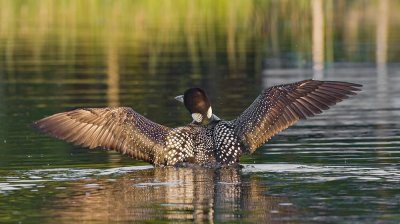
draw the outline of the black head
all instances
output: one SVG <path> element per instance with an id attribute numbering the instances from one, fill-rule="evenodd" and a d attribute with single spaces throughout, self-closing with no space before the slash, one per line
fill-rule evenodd
<path id="1" fill-rule="evenodd" d="M 211 105 L 205 92 L 205 91 L 199 88 L 191 88 L 187 90 L 186 90 L 183 96 L 183 101 L 185 106 L 191 114 L 193 119 L 194 119 L 195 123 L 200 124 L 207 124 L 209 123 L 211 118 L 212 118 L 212 110 Z"/>

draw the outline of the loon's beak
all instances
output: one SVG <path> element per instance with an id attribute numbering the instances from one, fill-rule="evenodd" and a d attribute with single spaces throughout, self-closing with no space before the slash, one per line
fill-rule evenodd
<path id="1" fill-rule="evenodd" d="M 178 95 L 180 96 L 176 96 L 175 99 L 176 100 L 182 103 L 184 103 L 184 96 L 182 95 Z"/>

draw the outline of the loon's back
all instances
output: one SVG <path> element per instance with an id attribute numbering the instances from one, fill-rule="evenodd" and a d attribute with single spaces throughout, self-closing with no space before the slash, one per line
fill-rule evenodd
<path id="1" fill-rule="evenodd" d="M 235 136 L 233 123 L 229 121 L 222 121 L 218 120 L 205 125 L 200 125 L 190 124 L 186 126 L 172 129 L 166 137 L 164 150 L 160 154 L 158 164 L 169 165 L 175 165 L 179 163 L 184 163 L 188 162 L 204 166 L 216 166 L 231 165 L 239 162 L 240 157 L 244 151 L 244 147 L 239 138 Z"/>

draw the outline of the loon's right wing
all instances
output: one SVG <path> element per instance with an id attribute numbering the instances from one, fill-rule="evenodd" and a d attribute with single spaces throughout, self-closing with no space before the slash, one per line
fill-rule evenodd
<path id="1" fill-rule="evenodd" d="M 91 148 L 101 147 L 114 150 L 131 156 L 131 157 L 155 164 L 162 164 L 162 147 L 170 128 L 161 125 L 151 121 L 128 107 L 119 107 L 115 108 L 93 108 L 77 109 L 72 111 L 55 114 L 35 122 L 32 126 L 36 129 L 57 138 L 93 149 Z"/>
<path id="2" fill-rule="evenodd" d="M 360 91 L 361 85 L 352 83 L 331 81 L 305 80 L 299 82 L 271 87 L 263 91 L 255 100 L 237 119 L 233 120 L 234 129 L 236 135 L 241 137 L 241 143 L 245 146 L 244 151 L 252 153 L 259 147 L 266 142 L 273 136 L 297 122 L 298 120 L 313 116 L 320 113 L 351 95 L 356 95 L 355 91 Z"/>

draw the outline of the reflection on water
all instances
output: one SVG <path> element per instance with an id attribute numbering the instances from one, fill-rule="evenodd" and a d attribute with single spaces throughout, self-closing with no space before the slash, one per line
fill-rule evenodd
<path id="1" fill-rule="evenodd" d="M 58 222 L 118 220 L 122 221 L 211 222 L 372 222 L 397 223 L 400 218 L 399 196 L 400 132 L 400 75 L 399 71 L 400 1 L 381 0 L 327 1 L 318 0 L 300 1 L 194 0 L 106 1 L 0 0 L 0 222 Z M 216 115 L 232 120 L 250 104 L 264 87 L 307 79 L 311 77 L 360 83 L 364 85 L 363 91 L 355 97 L 341 103 L 323 114 L 298 124 L 277 136 L 250 156 L 243 157 L 241 161 L 245 166 L 244 170 L 226 169 L 221 170 L 157 168 L 112 152 L 84 149 L 32 132 L 28 126 L 32 122 L 47 115 L 79 107 L 130 106 L 150 119 L 168 126 L 179 126 L 191 121 L 187 111 L 172 98 L 191 86 L 200 86 L 208 91 Z"/>
<path id="2" fill-rule="evenodd" d="M 149 220 L 168 221 L 213 222 L 222 221 L 226 222 L 237 221 L 262 223 L 281 220 L 296 211 L 293 205 L 284 197 L 268 195 L 266 187 L 260 184 L 260 179 L 254 176 L 244 175 L 236 168 L 227 168 L 218 170 L 199 168 L 195 169 L 187 168 L 151 168 L 144 166 L 121 169 L 109 169 L 105 170 L 87 169 L 51 169 L 33 170 L 23 174 L 25 178 L 6 177 L 8 182 L 14 186 L 0 186 L 1 193 L 25 189 L 31 189 L 30 194 L 42 191 L 60 191 L 42 209 L 46 210 L 50 222 L 55 218 L 62 222 L 109 221 L 142 221 Z M 42 189 L 47 182 L 60 182 L 65 184 L 48 189 Z"/>
<path id="3" fill-rule="evenodd" d="M 192 222 L 214 222 L 223 221 L 228 222 L 239 220 L 246 222 L 264 223 L 273 220 L 275 214 L 288 215 L 293 211 L 292 206 L 284 206 L 286 201 L 282 198 L 264 195 L 265 189 L 258 184 L 259 180 L 240 175 L 238 169 L 227 169 L 215 170 L 209 169 L 171 168 L 155 168 L 131 173 L 111 179 L 102 179 L 95 181 L 86 180 L 74 183 L 70 192 L 64 196 L 58 197 L 48 206 L 50 217 L 61 217 L 61 221 L 67 222 L 86 221 L 100 221 L 104 220 L 115 221 L 124 221 L 165 220 L 174 221 L 185 220 Z"/>
<path id="4" fill-rule="evenodd" d="M 362 165 L 306 165 L 283 163 L 244 165 L 244 169 L 226 168 L 217 170 L 200 168 L 154 168 L 150 166 L 138 166 L 104 169 L 70 169 L 66 168 L 50 169 L 37 169 L 11 174 L 3 179 L 4 183 L 0 185 L 0 196 L 5 194 L 16 195 L 20 193 L 28 197 L 42 197 L 44 204 L 38 208 L 31 209 L 23 215 L 15 212 L 16 204 L 2 208 L 10 213 L 7 217 L 11 220 L 18 220 L 22 221 L 32 216 L 29 212 L 47 212 L 41 218 L 51 223 L 55 220 L 65 223 L 75 222 L 132 221 L 205 222 L 246 222 L 257 223 L 311 221 L 317 220 L 328 222 L 340 220 L 344 218 L 349 221 L 360 221 L 366 211 L 374 211 L 369 214 L 369 220 L 381 219 L 381 214 L 386 214 L 387 218 L 395 218 L 399 207 L 396 191 L 400 180 L 400 170 L 392 166 L 373 167 Z M 280 152 L 276 151 L 268 154 L 272 157 Z M 354 155 L 354 151 L 346 154 Z M 338 215 L 344 216 L 339 220 Z"/>

